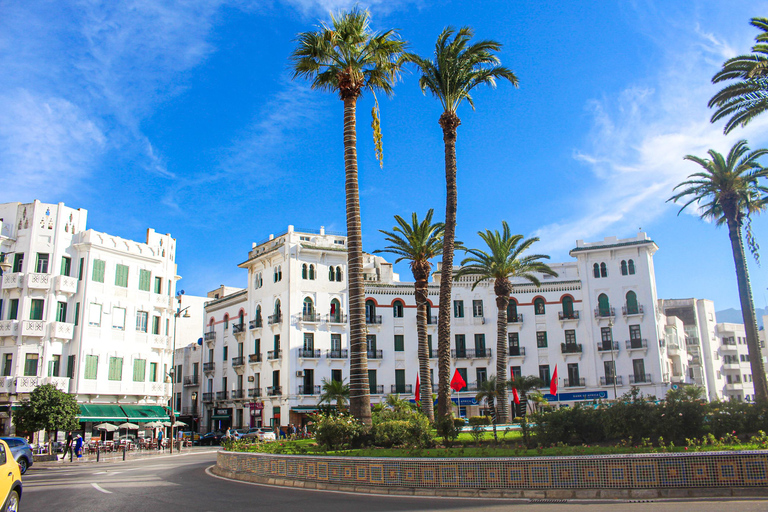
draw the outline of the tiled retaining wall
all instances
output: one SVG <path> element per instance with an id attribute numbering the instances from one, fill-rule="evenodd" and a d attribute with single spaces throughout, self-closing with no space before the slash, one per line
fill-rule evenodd
<path id="1" fill-rule="evenodd" d="M 655 454 L 603 456 L 459 459 L 438 459 L 356 458 L 278 455 L 255 453 L 236 453 L 220 451 L 214 473 L 246 480 L 316 488 L 352 487 L 363 492 L 387 492 L 389 488 L 418 490 L 445 489 L 540 490 L 563 489 L 577 490 L 690 489 L 716 489 L 708 495 L 731 495 L 731 488 L 755 489 L 747 494 L 765 495 L 768 491 L 768 452 L 719 452 L 680 454 Z M 708 493 L 693 493 L 700 496 Z"/>

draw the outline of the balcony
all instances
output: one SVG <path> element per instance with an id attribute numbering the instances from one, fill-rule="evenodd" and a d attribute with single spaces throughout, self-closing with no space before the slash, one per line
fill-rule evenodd
<path id="1" fill-rule="evenodd" d="M 255 387 L 253 388 L 249 388 L 248 392 L 248 396 L 251 398 L 260 398 L 262 394 L 261 392 L 261 388 Z"/>
<path id="2" fill-rule="evenodd" d="M 239 367 L 244 366 L 245 362 L 245 360 L 244 356 L 239 356 L 231 358 L 231 365 L 234 367 Z"/>
<path id="3" fill-rule="evenodd" d="M 50 337 L 56 339 L 67 341 L 69 341 L 73 338 L 74 332 L 74 323 L 58 322 L 52 322 L 50 325 Z"/>
<path id="4" fill-rule="evenodd" d="M 232 334 L 236 336 L 238 339 L 242 337 L 242 335 L 246 332 L 246 328 L 245 324 L 234 324 L 232 327 Z"/>
<path id="5" fill-rule="evenodd" d="M 409 394 L 413 393 L 413 386 L 410 384 L 396 384 L 391 386 L 391 393 L 405 394 Z"/>
<path id="6" fill-rule="evenodd" d="M 314 350 L 303 349 L 299 349 L 299 357 L 303 358 L 316 359 L 322 358 L 321 357 L 321 350 L 318 349 Z"/>
<path id="7" fill-rule="evenodd" d="M 40 380 L 38 377 L 27 376 L 23 377 L 17 377 L 15 381 L 15 387 L 14 392 L 19 393 L 30 393 L 40 384 Z"/>
<path id="8" fill-rule="evenodd" d="M 197 416 L 198 414 L 198 408 L 195 406 L 184 406 L 181 411 L 183 416 Z"/>
<path id="9" fill-rule="evenodd" d="M 738 348 L 735 342 L 730 342 L 726 343 L 724 339 L 723 342 L 721 346 L 721 351 L 733 352 L 737 352 Z"/>
<path id="10" fill-rule="evenodd" d="M 202 394 L 202 401 L 205 403 L 209 403 L 213 402 L 213 400 L 214 394 L 211 392 L 207 392 Z"/>
<path id="11" fill-rule="evenodd" d="M 274 350 L 270 351 L 267 352 L 267 360 L 276 360 L 281 359 L 281 351 L 279 348 L 278 350 Z"/>
<path id="12" fill-rule="evenodd" d="M 614 386 L 614 380 L 616 385 L 619 386 L 623 385 L 622 376 L 614 376 L 616 377 L 609 376 L 600 377 L 600 386 Z"/>
<path id="13" fill-rule="evenodd" d="M 465 359 L 488 358 L 492 358 L 492 350 L 488 348 L 482 348 L 480 349 L 459 349 L 451 350 L 451 358 L 458 359 Z"/>
<path id="14" fill-rule="evenodd" d="M 209 348 L 211 345 L 215 344 L 216 338 L 216 332 L 214 331 L 209 331 L 204 333 L 204 341 L 208 344 Z"/>
<path id="15" fill-rule="evenodd" d="M 245 393 L 244 389 L 236 389 L 231 391 L 231 398 L 234 400 L 238 400 L 246 398 L 245 397 Z"/>
<path id="16" fill-rule="evenodd" d="M 682 348 L 679 344 L 675 343 L 668 343 L 667 345 L 668 355 L 671 356 L 676 356 L 680 355 Z"/>
<path id="17" fill-rule="evenodd" d="M 437 325 L 438 323 L 438 316 L 427 315 L 427 324 L 430 325 Z"/>
<path id="18" fill-rule="evenodd" d="M 4 273 L 2 277 L 3 287 L 4 290 L 15 288 L 23 288 L 23 273 Z"/>
<path id="19" fill-rule="evenodd" d="M 262 357 L 261 353 L 254 353 L 256 354 L 251 354 L 248 356 L 249 360 L 249 363 L 258 363 L 262 362 Z"/>
<path id="20" fill-rule="evenodd" d="M 580 312 L 578 311 L 573 311 L 569 312 L 559 311 L 558 314 L 558 318 L 560 321 L 573 320 L 579 320 L 580 316 Z"/>
<path id="21" fill-rule="evenodd" d="M 267 387 L 267 395 L 270 396 L 280 396 L 282 395 L 282 391 L 280 386 L 269 386 L 271 387 Z"/>
<path id="22" fill-rule="evenodd" d="M 345 314 L 340 313 L 338 314 L 331 314 L 327 315 L 327 323 L 332 324 L 344 324 L 347 322 L 347 318 Z"/>
<path id="23" fill-rule="evenodd" d="M 74 277 L 59 275 L 54 278 L 54 288 L 57 293 L 61 294 L 70 295 L 74 295 L 77 291 L 78 280 Z"/>
<path id="24" fill-rule="evenodd" d="M 368 350 L 367 353 L 367 358 L 370 359 L 379 359 L 379 360 L 383 358 L 383 351 L 381 350 Z"/>
<path id="25" fill-rule="evenodd" d="M 564 387 L 567 388 L 585 387 L 585 378 L 576 378 L 572 379 L 564 379 Z"/>
<path id="26" fill-rule="evenodd" d="M 612 349 L 614 352 L 618 352 L 620 348 L 620 344 L 617 342 L 610 342 L 606 343 L 602 342 L 597 344 L 597 352 L 610 352 Z"/>
<path id="27" fill-rule="evenodd" d="M 326 358 L 331 359 L 347 359 L 348 357 L 348 350 L 346 349 L 342 349 L 340 350 L 328 350 L 326 353 Z"/>
<path id="28" fill-rule="evenodd" d="M 45 322 L 41 320 L 21 320 L 21 336 L 39 337 L 43 337 L 45 333 Z"/>
<path id="29" fill-rule="evenodd" d="M 381 325 L 382 323 L 382 316 L 380 315 L 366 315 L 366 324 L 371 325 Z"/>
<path id="30" fill-rule="evenodd" d="M 249 321 L 249 327 L 251 330 L 259 328 L 262 328 L 263 324 L 261 317 L 259 317 L 254 320 Z"/>
<path id="31" fill-rule="evenodd" d="M 218 401 L 222 401 L 227 400 L 228 396 L 228 391 L 218 391 L 220 392 L 216 392 L 216 400 Z"/>
<path id="32" fill-rule="evenodd" d="M 321 386 L 317 385 L 298 385 L 298 395 L 319 395 L 321 391 L 320 390 Z"/>
<path id="33" fill-rule="evenodd" d="M 215 362 L 206 362 L 204 363 L 203 364 L 203 371 L 206 373 L 210 373 L 215 371 Z"/>
<path id="34" fill-rule="evenodd" d="M 50 287 L 52 279 L 50 274 L 44 273 L 30 273 L 26 275 L 27 287 L 31 289 L 35 289 L 48 290 Z"/>
<path id="35" fill-rule="evenodd" d="M 383 395 L 384 393 L 384 386 L 382 385 L 374 385 L 370 386 L 370 394 L 373 395 Z"/>
<path id="36" fill-rule="evenodd" d="M 526 355 L 526 351 L 525 347 L 513 346 L 511 344 L 508 348 L 508 356 L 511 357 L 523 357 Z"/>
<path id="37" fill-rule="evenodd" d="M 631 307 L 624 305 L 622 308 L 622 312 L 623 316 L 631 316 L 642 315 L 644 314 L 644 310 L 642 305 L 638 305 Z"/>
<path id="38" fill-rule="evenodd" d="M 652 379 L 651 374 L 637 374 L 629 376 L 629 385 L 638 384 L 652 384 Z"/>
<path id="39" fill-rule="evenodd" d="M 18 320 L 0 320 L 0 337 L 5 337 L 16 336 L 18 332 Z"/>
<path id="40" fill-rule="evenodd" d="M 735 391 L 742 390 L 743 386 L 741 382 L 734 382 L 730 383 L 726 383 L 724 388 L 728 391 Z"/>
<path id="41" fill-rule="evenodd" d="M 320 315 L 316 313 L 312 313 L 314 314 L 304 314 L 300 315 L 300 320 L 305 323 L 320 323 L 322 320 Z"/>
<path id="42" fill-rule="evenodd" d="M 522 313 L 517 313 L 519 314 L 508 316 L 507 320 L 508 324 L 522 324 L 524 320 L 523 315 Z"/>
<path id="43" fill-rule="evenodd" d="M 576 343 L 561 343 L 561 354 L 581 354 L 583 350 L 582 344 Z"/>
<path id="44" fill-rule="evenodd" d="M 199 385 L 199 375 L 193 375 L 189 376 L 185 376 L 183 379 L 183 385 L 186 386 L 195 386 Z"/>
<path id="45" fill-rule="evenodd" d="M 273 325 L 278 324 L 282 322 L 282 314 L 278 313 L 268 316 L 268 323 L 269 325 Z"/>
<path id="46" fill-rule="evenodd" d="M 604 318 L 615 317 L 615 307 L 608 307 L 606 308 L 595 308 L 594 313 L 594 318 Z"/>
<path id="47" fill-rule="evenodd" d="M 487 322 L 484 316 L 473 316 L 472 319 L 472 323 L 476 325 L 483 325 Z"/>
<path id="48" fill-rule="evenodd" d="M 643 338 L 644 339 L 636 339 L 626 340 L 625 343 L 626 349 L 630 351 L 633 350 L 647 350 L 648 344 L 647 339 Z"/>
<path id="49" fill-rule="evenodd" d="M 724 361 L 722 365 L 722 369 L 725 370 L 740 370 L 740 364 L 738 360 L 734 361 Z"/>

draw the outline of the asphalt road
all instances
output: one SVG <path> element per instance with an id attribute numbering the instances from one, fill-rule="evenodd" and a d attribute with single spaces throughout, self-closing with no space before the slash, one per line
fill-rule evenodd
<path id="1" fill-rule="evenodd" d="M 746 511 L 768 511 L 768 501 L 749 500 L 663 501 L 636 503 L 627 502 L 546 504 L 515 500 L 446 499 L 378 496 L 288 489 L 234 482 L 215 477 L 205 470 L 215 462 L 215 452 L 181 455 L 123 462 L 70 464 L 66 463 L 50 468 L 31 468 L 23 478 L 24 490 L 21 505 L 21 511 L 67 511 L 144 512 L 209 511 L 214 512 L 262 510 L 273 512 L 293 511 L 332 512 L 359 511 L 369 512 L 388 511 L 472 511 L 505 512 L 522 507 L 527 512 L 553 511 L 560 512 L 576 510 L 586 512 L 647 511 L 672 512 L 688 510 L 699 512 Z"/>

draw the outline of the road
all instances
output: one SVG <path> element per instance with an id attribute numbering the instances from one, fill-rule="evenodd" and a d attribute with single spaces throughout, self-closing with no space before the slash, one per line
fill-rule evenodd
<path id="1" fill-rule="evenodd" d="M 708 500 L 699 502 L 663 501 L 636 503 L 599 503 L 535 504 L 520 500 L 447 499 L 377 496 L 279 488 L 223 480 L 207 473 L 206 469 L 215 462 L 215 453 L 208 451 L 177 456 L 109 463 L 67 463 L 51 468 L 31 468 L 23 478 L 24 490 L 21 505 L 21 511 L 158 512 L 195 511 L 227 512 L 231 510 L 284 512 L 407 511 L 462 511 L 507 512 L 522 506 L 526 512 L 564 512 L 568 511 L 599 512 L 634 511 L 674 512 L 688 510 L 699 512 L 721 512 L 725 510 L 752 512 L 768 510 L 768 500 Z"/>

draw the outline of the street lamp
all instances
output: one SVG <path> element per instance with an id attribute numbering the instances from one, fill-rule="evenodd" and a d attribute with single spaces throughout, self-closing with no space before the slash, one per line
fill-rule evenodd
<path id="1" fill-rule="evenodd" d="M 614 393 L 614 400 L 617 400 L 616 377 L 616 370 L 614 354 L 615 344 L 612 330 L 614 325 L 611 317 L 608 321 L 608 326 L 610 330 L 610 349 L 612 365 L 612 381 Z"/>
<path id="2" fill-rule="evenodd" d="M 188 318 L 190 317 L 189 311 L 190 305 L 182 309 L 181 306 L 181 301 L 184 294 L 184 290 L 182 290 L 175 296 L 178 302 L 177 309 L 174 313 L 174 328 L 172 354 L 172 363 L 170 371 L 168 372 L 171 382 L 170 419 L 171 427 L 171 432 L 170 453 L 173 454 L 173 447 L 175 440 L 174 432 L 175 420 L 174 401 L 175 397 L 174 388 L 174 384 L 176 379 L 175 352 L 177 325 L 177 321 L 179 317 Z"/>
<path id="3" fill-rule="evenodd" d="M 8 252 L 9 253 L 0 253 L 0 274 L 7 272 L 11 269 L 12 265 L 10 261 L 6 261 L 5 257 L 9 254 L 12 254 Z"/>

